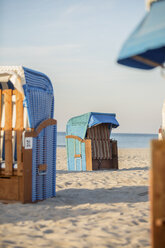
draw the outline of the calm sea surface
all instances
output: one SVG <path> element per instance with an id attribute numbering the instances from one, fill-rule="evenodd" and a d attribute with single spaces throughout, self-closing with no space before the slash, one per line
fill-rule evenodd
<path id="1" fill-rule="evenodd" d="M 118 147 L 121 148 L 149 148 L 150 146 L 150 141 L 153 139 L 157 139 L 158 137 L 158 135 L 156 134 L 138 134 L 120 133 L 112 133 L 111 136 L 111 138 L 117 140 L 118 142 Z M 65 147 L 65 132 L 58 132 L 57 137 L 57 146 L 60 147 Z"/>

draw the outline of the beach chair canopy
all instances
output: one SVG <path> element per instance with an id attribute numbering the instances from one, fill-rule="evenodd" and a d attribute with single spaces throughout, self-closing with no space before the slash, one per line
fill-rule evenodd
<path id="1" fill-rule="evenodd" d="M 28 127 L 33 128 L 37 127 L 38 124 L 46 119 L 53 118 L 54 110 L 54 99 L 53 88 L 51 82 L 48 77 L 44 74 L 21 66 L 0 66 L 0 86 L 1 90 L 8 89 L 15 89 L 22 93 L 24 101 L 24 107 L 27 113 L 28 117 Z"/>
<path id="2" fill-rule="evenodd" d="M 90 112 L 85 114 L 71 118 L 68 122 L 66 128 L 66 135 L 73 135 L 78 136 L 83 139 L 84 139 L 86 135 L 87 129 L 91 127 L 102 123 L 106 123 L 109 124 L 109 127 L 115 128 L 119 126 L 119 124 L 117 120 L 116 119 L 116 115 L 114 114 L 108 113 L 104 113 Z"/>
<path id="3" fill-rule="evenodd" d="M 118 63 L 126 66 L 149 70 L 154 68 L 158 66 L 162 66 L 165 61 L 165 0 L 161 0 L 152 3 L 150 10 L 144 17 L 140 23 L 125 42 L 119 54 L 117 61 Z"/>

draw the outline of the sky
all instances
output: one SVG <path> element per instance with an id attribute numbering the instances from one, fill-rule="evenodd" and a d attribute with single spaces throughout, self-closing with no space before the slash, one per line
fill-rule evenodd
<path id="1" fill-rule="evenodd" d="M 53 85 L 55 97 L 55 114 L 54 116 L 58 123 L 58 131 L 65 131 L 67 121 L 74 116 L 83 114 L 90 111 L 99 112 L 116 113 L 116 118 L 121 126 L 114 131 L 121 133 L 157 133 L 161 123 L 161 116 L 162 108 L 165 97 L 165 79 L 161 77 L 159 68 L 150 71 L 146 71 L 128 68 L 117 64 L 116 60 L 120 50 L 124 42 L 145 14 L 146 10 L 144 0 L 27 0 L 0 0 L 0 31 L 1 35 L 0 44 L 0 65 L 22 65 L 29 68 L 43 72 L 51 79 Z"/>

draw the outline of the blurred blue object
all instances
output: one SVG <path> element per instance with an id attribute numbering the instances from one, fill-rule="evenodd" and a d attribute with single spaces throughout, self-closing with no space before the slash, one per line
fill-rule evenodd
<path id="1" fill-rule="evenodd" d="M 165 0 L 161 0 L 152 3 L 150 10 L 144 17 L 140 23 L 126 41 L 123 46 L 119 54 L 117 61 L 120 64 L 127 66 L 136 68 L 149 70 L 159 66 L 163 67 L 163 63 L 165 62 Z"/>

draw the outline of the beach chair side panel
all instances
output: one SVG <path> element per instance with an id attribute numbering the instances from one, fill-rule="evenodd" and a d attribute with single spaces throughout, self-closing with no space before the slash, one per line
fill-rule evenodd
<path id="1" fill-rule="evenodd" d="M 30 180 L 30 184 L 27 186 L 25 181 L 25 185 L 26 197 L 24 203 L 31 201 L 31 202 L 35 202 L 39 200 L 43 200 L 52 197 L 56 195 L 55 187 L 56 183 L 56 149 L 57 131 L 56 120 L 49 119 L 42 122 L 35 131 L 31 132 L 25 132 L 25 145 L 26 143 L 26 139 L 32 138 L 32 146 L 28 149 L 24 149 L 24 159 L 30 156 L 32 161 L 31 169 L 27 164 L 25 159 L 25 168 L 27 168 L 31 175 L 31 179 L 28 179 L 27 172 L 25 176 L 25 180 Z"/>
<path id="2" fill-rule="evenodd" d="M 75 143 L 74 139 L 66 139 L 67 145 L 67 163 L 68 169 L 69 171 L 73 171 L 75 170 L 74 159 L 74 141 Z"/>
<path id="3" fill-rule="evenodd" d="M 85 148 L 85 144 L 84 140 L 83 140 L 77 136 L 72 135 L 68 135 L 67 137 L 66 135 L 67 151 L 67 156 L 68 170 L 73 171 L 85 171 L 86 169 L 86 159 Z"/>

